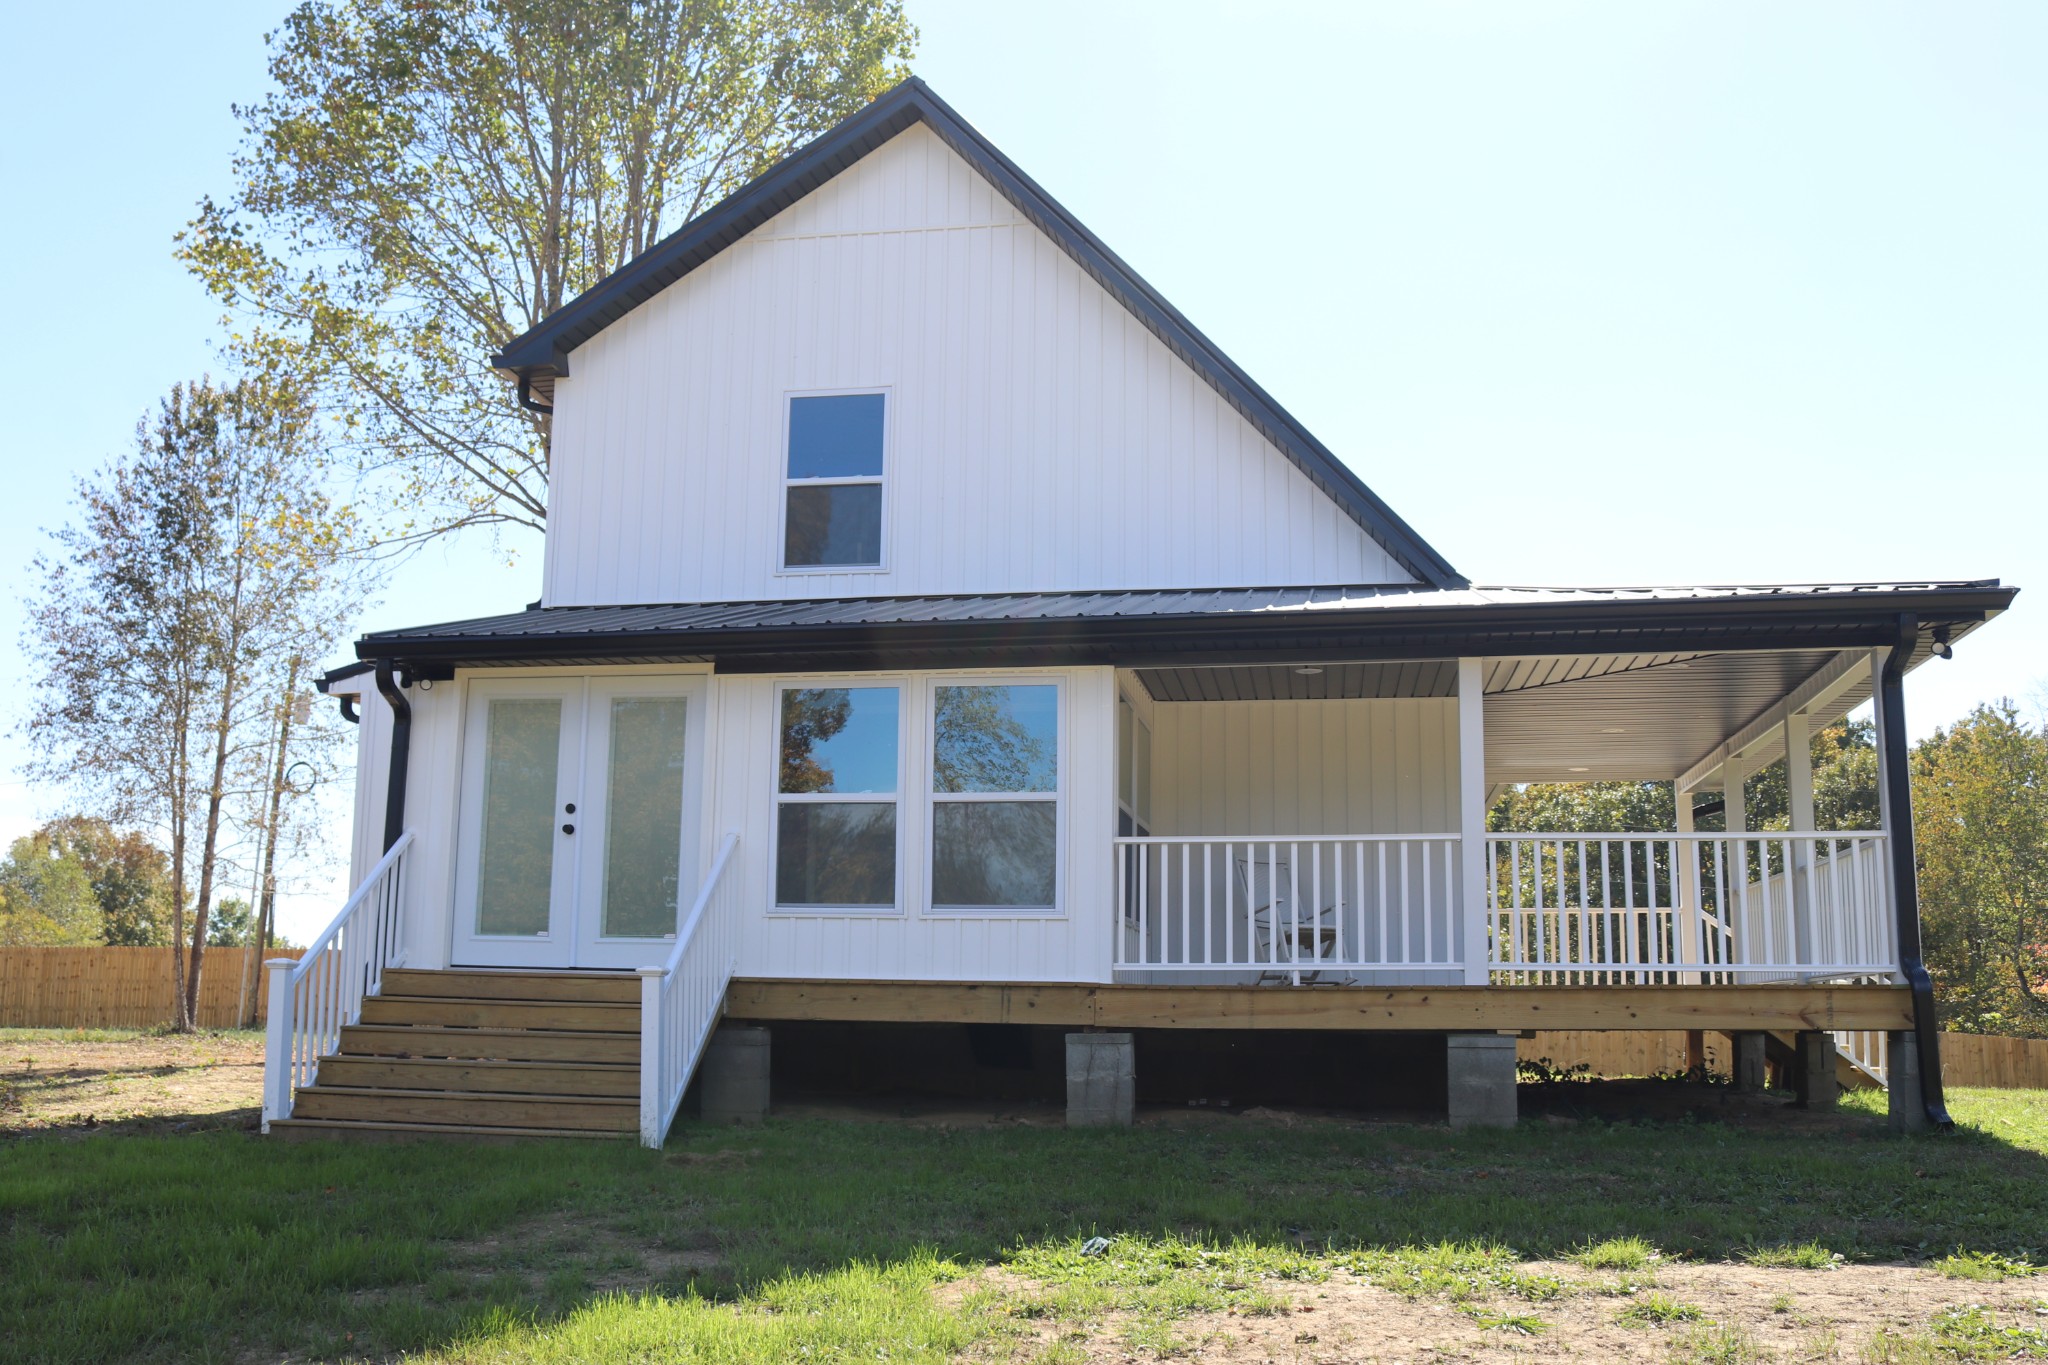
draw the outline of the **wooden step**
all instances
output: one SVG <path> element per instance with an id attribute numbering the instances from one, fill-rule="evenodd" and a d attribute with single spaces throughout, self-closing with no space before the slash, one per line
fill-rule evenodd
<path id="1" fill-rule="evenodd" d="M 638 1065 L 641 1043 L 637 1033 L 596 1033 L 542 1029 L 464 1028 L 369 1024 L 344 1026 L 336 1052 L 341 1056 L 618 1064 Z"/>
<path id="2" fill-rule="evenodd" d="M 370 1057 L 335 1055 L 320 1059 L 316 1080 L 321 1086 L 450 1092 L 487 1092 L 555 1096 L 594 1096 L 638 1099 L 640 1071 L 636 1065 L 614 1063 L 598 1064 L 581 1057 L 572 1062 Z"/>
<path id="3" fill-rule="evenodd" d="M 362 1023 L 622 1033 L 630 1034 L 639 1031 L 639 1003 L 533 1001 L 398 995 L 388 992 L 363 1000 Z"/>
<path id="4" fill-rule="evenodd" d="M 322 1080 L 298 1093 L 292 1110 L 295 1118 L 372 1122 L 448 1124 L 492 1129 L 515 1128 L 561 1131 L 632 1132 L 638 1129 L 639 1107 L 637 1098 L 553 1097 L 491 1092 L 425 1092 L 415 1090 L 328 1085 Z"/>
<path id="5" fill-rule="evenodd" d="M 460 1124 L 352 1121 L 296 1118 L 272 1120 L 269 1134 L 282 1140 L 295 1141 L 340 1139 L 373 1142 L 401 1142 L 442 1139 L 459 1139 L 467 1143 L 481 1142 L 498 1143 L 537 1139 L 619 1139 L 619 1134 L 607 1131 L 536 1128 L 499 1128 Z"/>
<path id="6" fill-rule="evenodd" d="M 642 991 L 639 976 L 629 973 L 502 971 L 460 968 L 443 970 L 391 969 L 384 972 L 382 994 L 419 997 L 638 1004 Z"/>

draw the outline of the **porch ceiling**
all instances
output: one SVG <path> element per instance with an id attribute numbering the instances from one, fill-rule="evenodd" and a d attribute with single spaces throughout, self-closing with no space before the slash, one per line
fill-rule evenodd
<path id="1" fill-rule="evenodd" d="M 1837 658 L 1833 650 L 1751 652 L 1695 655 L 1657 664 L 1489 694 L 1485 706 L 1486 769 L 1488 784 L 1604 780 L 1667 780 L 1676 778 Z M 1868 674 L 1848 682 L 1833 700 L 1812 712 L 1815 725 L 1833 722 L 1871 696 Z M 1776 756 L 1756 753 L 1752 763 Z"/>

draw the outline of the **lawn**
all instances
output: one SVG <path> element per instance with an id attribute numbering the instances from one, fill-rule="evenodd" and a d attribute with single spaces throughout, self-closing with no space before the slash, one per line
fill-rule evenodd
<path id="1" fill-rule="evenodd" d="M 1531 1351 L 1703 1361 L 2008 1359 L 2048 1354 L 2034 1265 L 2048 1249 L 2048 1092 L 1964 1091 L 1952 1097 L 1962 1128 L 1951 1136 L 1901 1140 L 1884 1130 L 1881 1095 L 1855 1097 L 1828 1123 L 1527 1124 L 1512 1132 L 1454 1134 L 1438 1126 L 1219 1118 L 1110 1132 L 808 1120 L 730 1131 L 682 1124 L 665 1153 L 607 1142 L 494 1146 L 279 1144 L 225 1129 L 0 1139 L 0 1355 L 34 1361 L 384 1359 L 406 1353 L 437 1361 L 1322 1359 L 1524 1359 Z"/>

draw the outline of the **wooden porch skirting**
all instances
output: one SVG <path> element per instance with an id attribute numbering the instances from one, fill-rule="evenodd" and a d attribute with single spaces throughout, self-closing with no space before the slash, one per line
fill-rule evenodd
<path id="1" fill-rule="evenodd" d="M 1805 1031 L 1810 1030 L 1900 1030 L 1912 1027 L 1911 996 L 1904 986 L 1811 986 L 1776 984 L 1746 986 L 1288 987 L 950 983 L 736 979 L 727 992 L 727 1014 L 735 1020 L 1034 1024 L 1075 1028 L 1442 1031 L 1627 1030 Z"/>

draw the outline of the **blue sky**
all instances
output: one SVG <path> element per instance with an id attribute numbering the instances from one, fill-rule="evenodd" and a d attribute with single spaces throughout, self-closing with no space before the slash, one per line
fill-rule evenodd
<path id="1" fill-rule="evenodd" d="M 1995 576 L 2048 592 L 2048 175 L 2048 7 L 2035 3 L 1731 3 L 1131 4 L 909 0 L 923 34 L 919 73 L 1173 300 L 1463 570 L 1481 582 L 1728 582 Z M 188 6 L 30 6 L 15 13 L 0 61 L 1 165 L 10 210 L 0 221 L 0 283 L 16 318 L 0 522 L 0 626 L 17 636 L 30 556 L 65 513 L 71 480 L 127 445 L 135 422 L 170 384 L 210 368 L 217 311 L 171 258 L 171 238 L 202 193 L 225 193 L 237 129 L 228 105 L 262 95 L 265 33 L 286 6 L 211 0 L 201 24 Z M 2048 684 L 2048 617 L 2026 596 L 2016 610 L 1910 681 L 1909 718 L 1920 733 L 2002 693 L 2036 706 Z M 363 615 L 364 627 L 514 608 L 537 595 L 533 542 L 459 544 L 418 557 Z M 19 780 L 20 742 L 0 737 L 0 836 L 19 834 L 64 802 Z M 0 718 L 15 723 L 30 665 L 7 654 Z M 285 928 L 302 933 L 325 914 L 319 897 L 291 907 Z"/>

